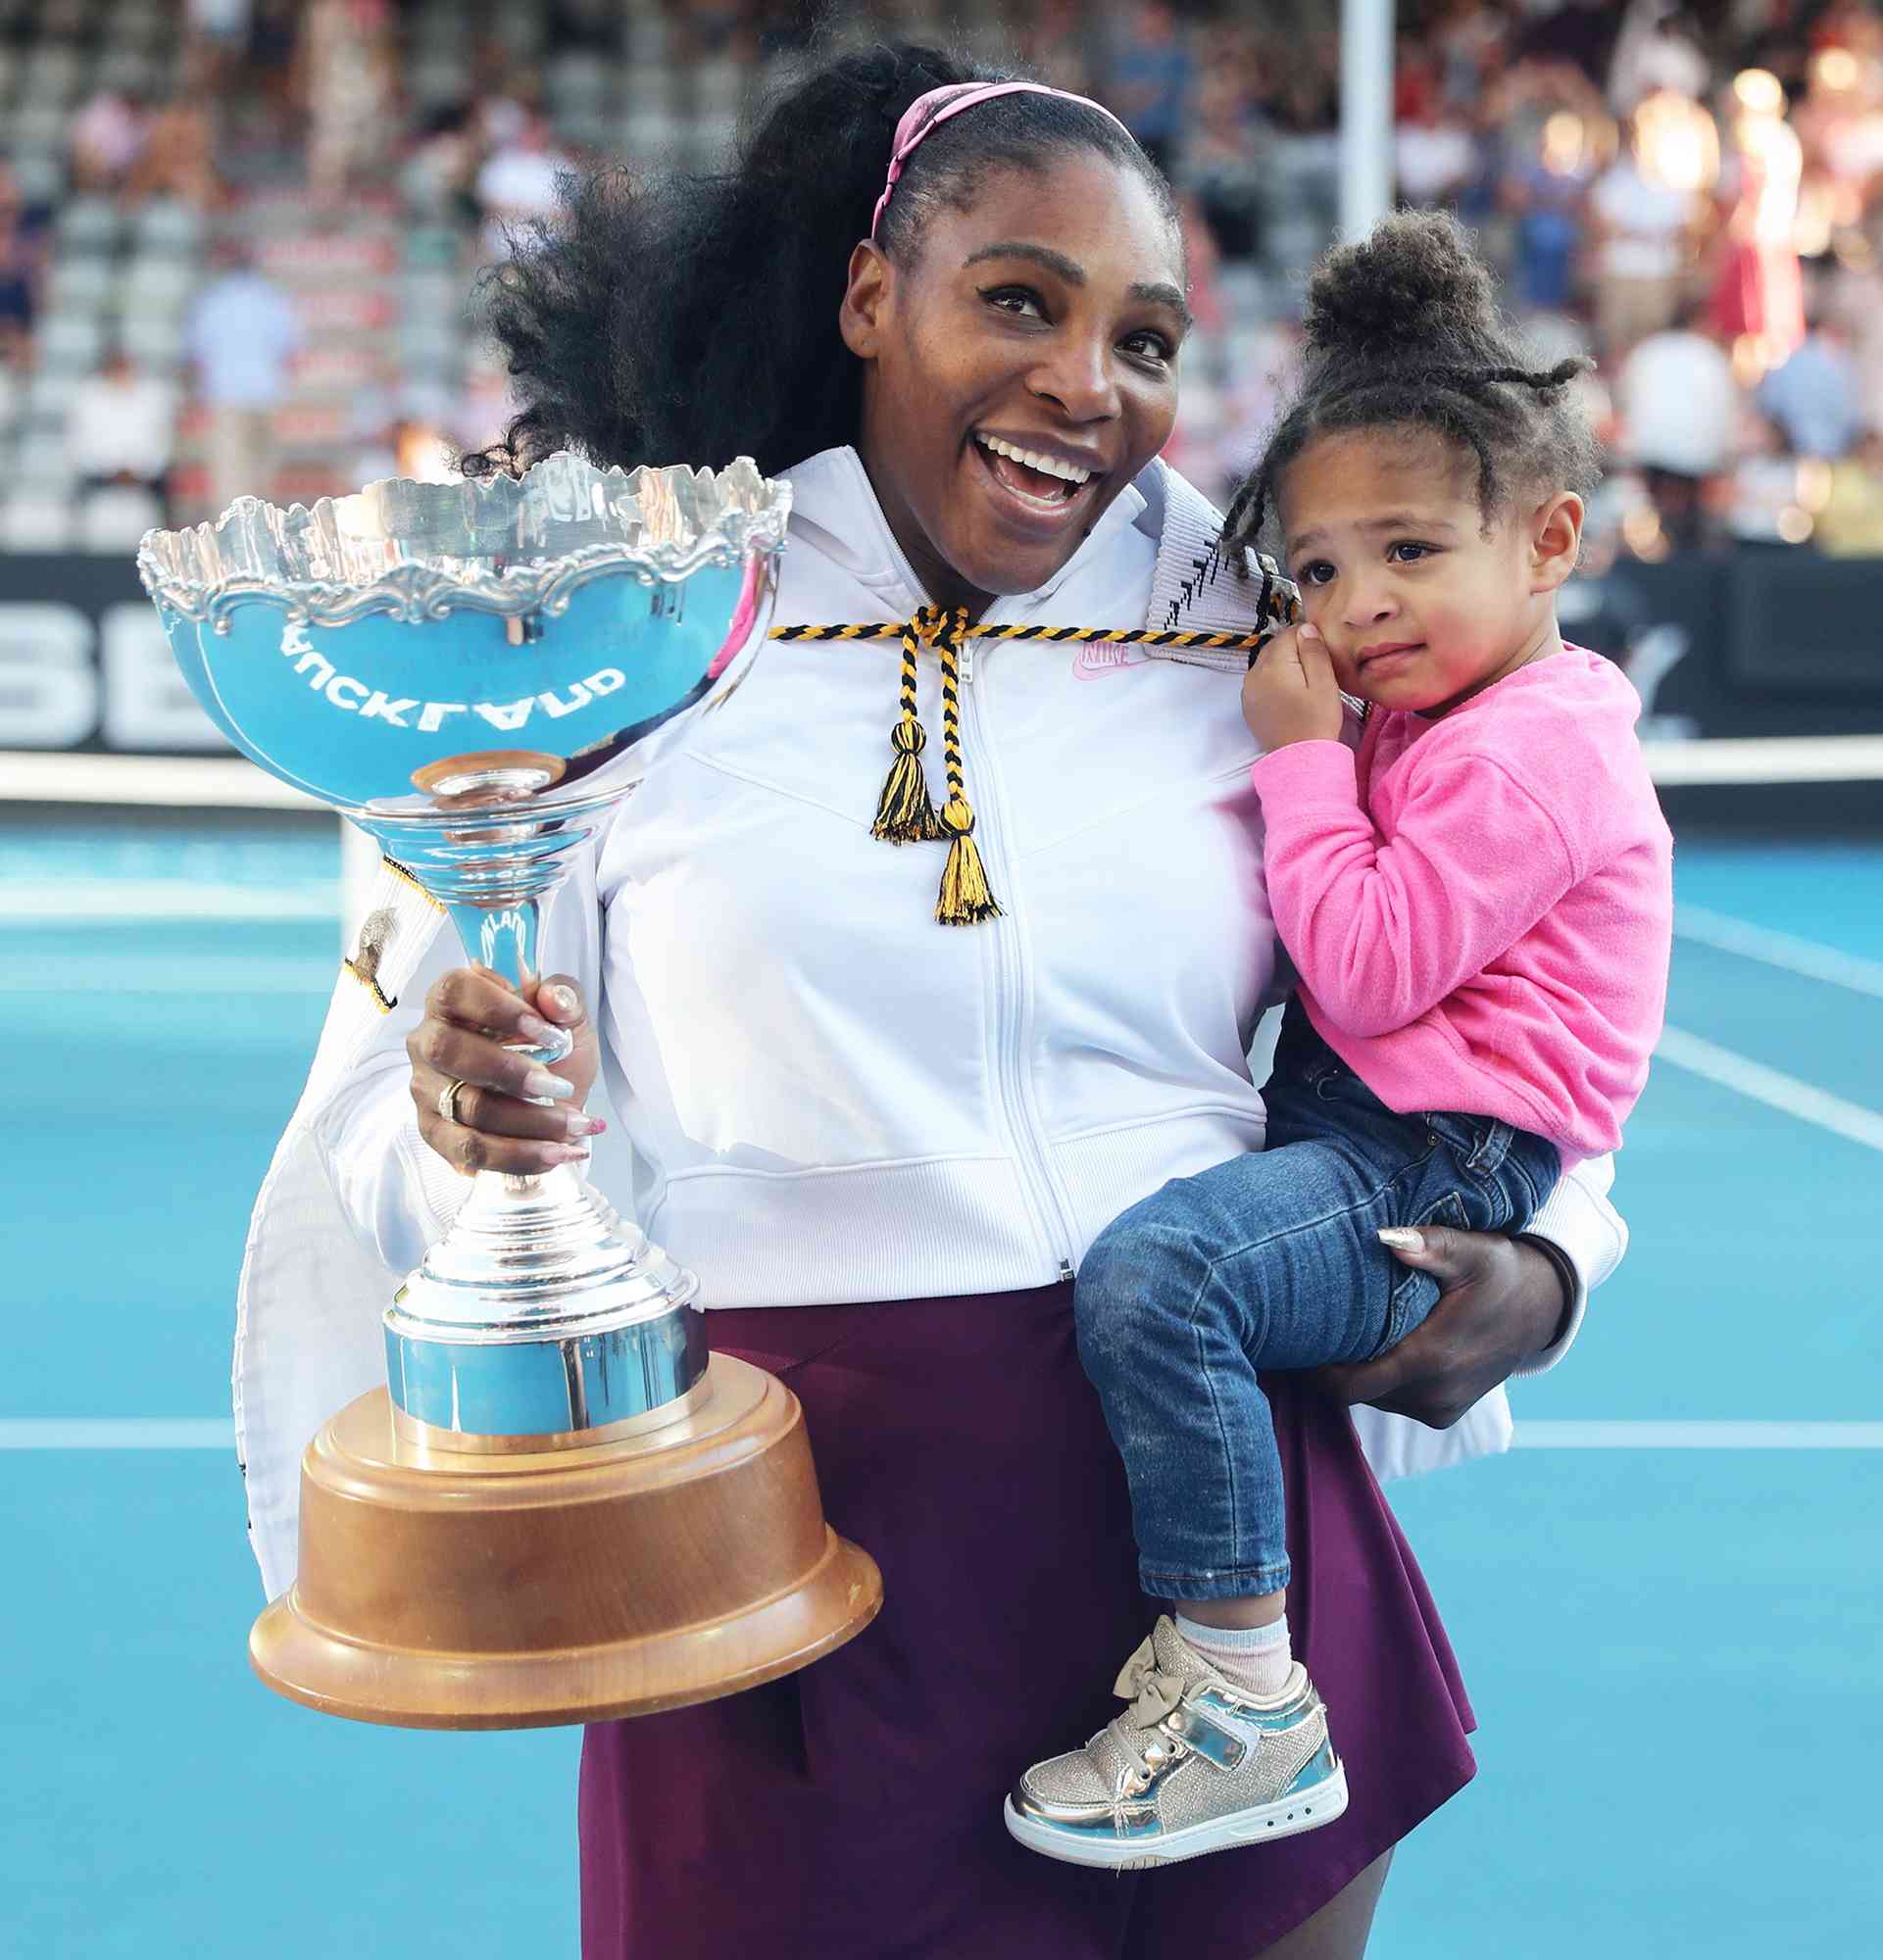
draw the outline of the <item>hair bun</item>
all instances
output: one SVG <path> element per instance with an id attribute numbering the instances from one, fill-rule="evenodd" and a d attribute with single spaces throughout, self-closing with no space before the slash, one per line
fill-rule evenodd
<path id="1" fill-rule="evenodd" d="M 1472 253 L 1466 233 L 1448 213 L 1423 211 L 1398 213 L 1380 220 L 1363 240 L 1335 249 L 1326 257 L 1310 285 L 1303 326 L 1311 349 L 1319 355 L 1389 358 L 1455 341 L 1460 333 L 1496 332 L 1499 317 L 1491 274 Z"/>

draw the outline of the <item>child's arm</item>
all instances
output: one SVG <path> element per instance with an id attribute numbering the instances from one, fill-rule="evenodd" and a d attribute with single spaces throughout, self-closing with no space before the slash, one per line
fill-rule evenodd
<path id="1" fill-rule="evenodd" d="M 1582 875 L 1574 854 L 1552 813 L 1501 762 L 1478 754 L 1438 754 L 1423 765 L 1387 843 L 1360 800 L 1355 756 L 1336 740 L 1294 741 L 1258 760 L 1252 773 L 1264 807 L 1265 880 L 1276 929 L 1316 1003 L 1339 1027 L 1363 1039 L 1388 1033 L 1416 1019 L 1498 957 L 1544 916 Z"/>

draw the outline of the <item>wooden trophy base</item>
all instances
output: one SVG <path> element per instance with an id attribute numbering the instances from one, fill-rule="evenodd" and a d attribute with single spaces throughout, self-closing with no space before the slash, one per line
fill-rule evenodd
<path id="1" fill-rule="evenodd" d="M 799 1401 L 778 1380 L 733 1357 L 715 1354 L 693 1408 L 646 1433 L 570 1447 L 475 1452 L 450 1447 L 450 1435 L 396 1421 L 384 1389 L 358 1398 L 322 1427 L 302 1461 L 299 1577 L 254 1625 L 249 1645 L 256 1672 L 275 1690 L 316 1709 L 369 1722 L 420 1728 L 503 1729 L 588 1722 L 650 1713 L 726 1695 L 799 1669 L 862 1632 L 881 1605 L 881 1579 L 873 1560 L 825 1525 Z"/>

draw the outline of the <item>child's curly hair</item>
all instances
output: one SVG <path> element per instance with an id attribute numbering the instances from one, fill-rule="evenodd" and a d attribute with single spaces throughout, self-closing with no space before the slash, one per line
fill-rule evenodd
<path id="1" fill-rule="evenodd" d="M 1254 546 L 1271 514 L 1281 473 L 1313 439 L 1326 432 L 1376 429 L 1427 429 L 1475 459 L 1479 503 L 1487 522 L 1506 499 L 1535 489 L 1569 489 L 1586 498 L 1601 476 L 1601 452 L 1589 421 L 1566 386 L 1591 364 L 1576 358 L 1540 370 L 1525 344 L 1499 313 L 1492 278 L 1455 219 L 1440 212 L 1402 212 L 1381 220 L 1364 240 L 1330 251 L 1312 281 L 1304 322 L 1308 347 L 1302 389 L 1270 436 L 1264 455 L 1230 505 L 1224 532 L 1231 541 Z"/>

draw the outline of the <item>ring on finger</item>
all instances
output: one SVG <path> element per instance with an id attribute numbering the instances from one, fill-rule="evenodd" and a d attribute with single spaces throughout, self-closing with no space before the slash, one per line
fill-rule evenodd
<path id="1" fill-rule="evenodd" d="M 459 1094 L 469 1085 L 461 1079 L 451 1079 L 446 1082 L 437 1099 L 436 1105 L 439 1115 L 448 1123 L 459 1126 L 462 1122 L 456 1106 Z"/>

